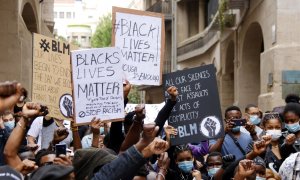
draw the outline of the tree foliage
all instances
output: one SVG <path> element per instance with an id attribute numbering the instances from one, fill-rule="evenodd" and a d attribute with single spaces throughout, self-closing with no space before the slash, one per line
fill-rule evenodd
<path id="1" fill-rule="evenodd" d="M 132 87 L 128 96 L 129 103 L 137 104 L 141 103 L 140 95 L 138 90 L 136 86 L 132 86 Z"/>
<path id="2" fill-rule="evenodd" d="M 112 25 L 112 18 L 111 14 L 108 14 L 104 16 L 100 19 L 99 25 L 98 23 L 96 30 L 91 39 L 91 43 L 92 47 L 96 48 L 103 47 L 109 47 L 111 44 Z"/>

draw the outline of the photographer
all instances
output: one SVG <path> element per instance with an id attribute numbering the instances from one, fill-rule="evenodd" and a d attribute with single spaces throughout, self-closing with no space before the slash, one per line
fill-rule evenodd
<path id="1" fill-rule="evenodd" d="M 237 126 L 235 125 L 235 121 L 242 118 L 242 114 L 240 109 L 236 106 L 232 106 L 232 107 L 227 108 L 225 112 L 225 133 L 226 133 L 225 137 L 221 138 L 217 140 L 211 140 L 209 141 L 210 145 L 209 152 L 213 152 L 216 151 L 221 152 L 223 156 L 226 155 L 230 154 L 235 155 L 236 159 L 241 159 L 245 154 L 246 156 L 247 148 L 253 141 L 252 142 L 252 137 L 248 134 L 241 131 L 240 130 L 241 126 Z M 249 133 L 252 134 L 252 132 Z"/>

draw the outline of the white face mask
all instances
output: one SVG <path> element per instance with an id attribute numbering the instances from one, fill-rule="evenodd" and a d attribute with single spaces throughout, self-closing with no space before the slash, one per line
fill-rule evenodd
<path id="1" fill-rule="evenodd" d="M 271 135 L 272 137 L 272 141 L 276 141 L 277 140 L 282 136 L 282 134 L 281 130 L 277 130 L 273 129 L 274 130 L 267 130 L 266 133 L 267 135 Z"/>

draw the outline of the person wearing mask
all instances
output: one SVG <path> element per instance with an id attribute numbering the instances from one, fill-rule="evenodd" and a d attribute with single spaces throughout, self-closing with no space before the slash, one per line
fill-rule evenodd
<path id="1" fill-rule="evenodd" d="M 174 159 L 177 166 L 176 169 L 169 169 L 169 170 L 166 176 L 166 179 L 179 180 L 191 180 L 196 179 L 194 180 L 208 179 L 205 175 L 201 174 L 201 172 L 197 169 L 197 165 L 191 150 L 188 145 L 180 145 L 175 147 L 174 154 Z"/>
<path id="2" fill-rule="evenodd" d="M 0 116 L 0 166 L 5 165 L 4 157 L 3 156 L 3 152 L 7 139 L 8 139 L 11 132 L 15 126 L 15 121 L 11 113 L 10 112 L 6 112 L 4 115 Z"/>
<path id="3" fill-rule="evenodd" d="M 260 116 L 261 114 L 259 109 L 256 105 L 250 104 L 246 106 L 245 110 L 246 116 L 246 120 L 247 118 L 248 122 L 254 125 L 255 125 L 255 131 L 257 136 L 259 137 L 261 136 L 263 131 L 261 127 L 260 128 L 261 120 Z M 249 133 L 246 129 L 244 132 Z"/>
<path id="4" fill-rule="evenodd" d="M 247 148 L 253 141 L 251 135 L 257 135 L 252 133 L 254 132 L 250 132 L 250 135 L 241 131 L 241 126 L 236 126 L 234 122 L 237 120 L 242 118 L 242 114 L 240 108 L 235 106 L 230 106 L 232 107 L 227 108 L 225 112 L 225 136 L 216 140 L 211 140 L 209 141 L 210 145 L 209 152 L 213 152 L 216 151 L 221 152 L 223 156 L 230 154 L 235 155 L 236 159 L 240 159 L 246 155 L 248 149 Z M 251 128 L 252 130 L 255 128 Z"/>
<path id="5" fill-rule="evenodd" d="M 206 162 L 208 175 L 211 179 L 213 179 L 213 177 L 222 166 L 223 165 L 222 154 L 219 152 L 214 152 L 210 153 L 207 157 Z"/>
<path id="6" fill-rule="evenodd" d="M 295 138 L 300 138 L 300 126 L 299 122 L 300 114 L 300 104 L 298 103 L 288 103 L 285 108 L 283 113 L 284 117 L 285 127 L 287 130 L 289 134 L 293 134 L 297 137 Z"/>
<path id="7" fill-rule="evenodd" d="M 69 130 L 68 131 L 66 127 L 69 125 L 64 123 L 71 123 L 68 121 L 60 120 L 50 117 L 46 116 L 44 117 L 39 117 L 34 120 L 27 134 L 28 145 L 32 146 L 36 145 L 38 146 L 38 150 L 42 149 L 46 149 L 49 147 L 50 143 L 52 140 L 55 130 L 59 128 L 63 128 L 67 130 L 63 131 L 69 134 L 68 135 L 62 142 L 66 143 L 68 148 L 69 148 L 72 141 L 72 135 Z"/>
<path id="8" fill-rule="evenodd" d="M 265 161 L 268 167 L 278 172 L 279 169 L 284 159 L 288 157 L 290 153 L 292 153 L 294 150 L 292 146 L 295 140 L 294 136 L 296 135 L 291 134 L 286 137 L 282 136 L 282 123 L 280 117 L 278 113 L 266 113 L 263 118 L 262 125 L 264 130 L 266 134 L 271 136 L 271 141 L 266 150 L 265 157 Z"/>

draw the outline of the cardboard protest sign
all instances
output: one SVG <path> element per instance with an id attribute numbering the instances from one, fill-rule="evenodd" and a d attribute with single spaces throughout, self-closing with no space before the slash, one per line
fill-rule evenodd
<path id="1" fill-rule="evenodd" d="M 67 119 L 72 113 L 72 101 L 71 74 L 70 51 L 76 47 L 70 45 L 70 44 L 38 34 L 33 34 L 33 69 L 32 92 L 32 101 L 40 103 L 48 106 L 49 110 L 49 116 L 54 117 L 60 119 Z"/>
<path id="2" fill-rule="evenodd" d="M 172 86 L 176 86 L 179 92 L 178 101 L 173 110 L 168 120 L 168 124 L 178 129 L 178 135 L 171 138 L 172 145 L 176 145 L 188 143 L 198 143 L 200 141 L 224 136 L 223 122 L 222 118 L 217 85 L 215 73 L 216 73 L 215 67 L 212 65 L 206 65 L 208 66 L 203 66 L 186 70 L 179 71 L 164 75 L 164 82 L 165 88 Z M 169 95 L 165 94 L 166 98 Z"/>
<path id="3" fill-rule="evenodd" d="M 158 104 L 145 104 L 146 118 L 145 116 L 144 123 L 146 124 L 153 123 L 159 112 L 163 107 L 165 104 L 165 102 Z M 135 110 L 135 107 L 139 104 L 127 104 L 125 108 L 125 112 L 127 113 L 131 112 Z"/>
<path id="4" fill-rule="evenodd" d="M 163 14 L 154 13 L 121 8 L 113 7 L 113 29 L 112 40 L 113 46 L 121 48 L 122 58 L 122 68 L 124 75 L 124 79 L 127 79 L 131 84 L 138 85 L 161 85 L 162 81 L 162 67 L 164 59 L 165 31 Z"/>
<path id="5" fill-rule="evenodd" d="M 112 121 L 120 118 L 124 118 L 124 105 L 122 75 L 121 53 L 118 48 L 101 48 L 97 49 L 81 50 L 72 51 L 72 70 L 73 90 L 73 94 L 75 105 L 74 111 L 76 124 L 88 124 L 94 116 L 103 120 L 108 120 Z"/>

